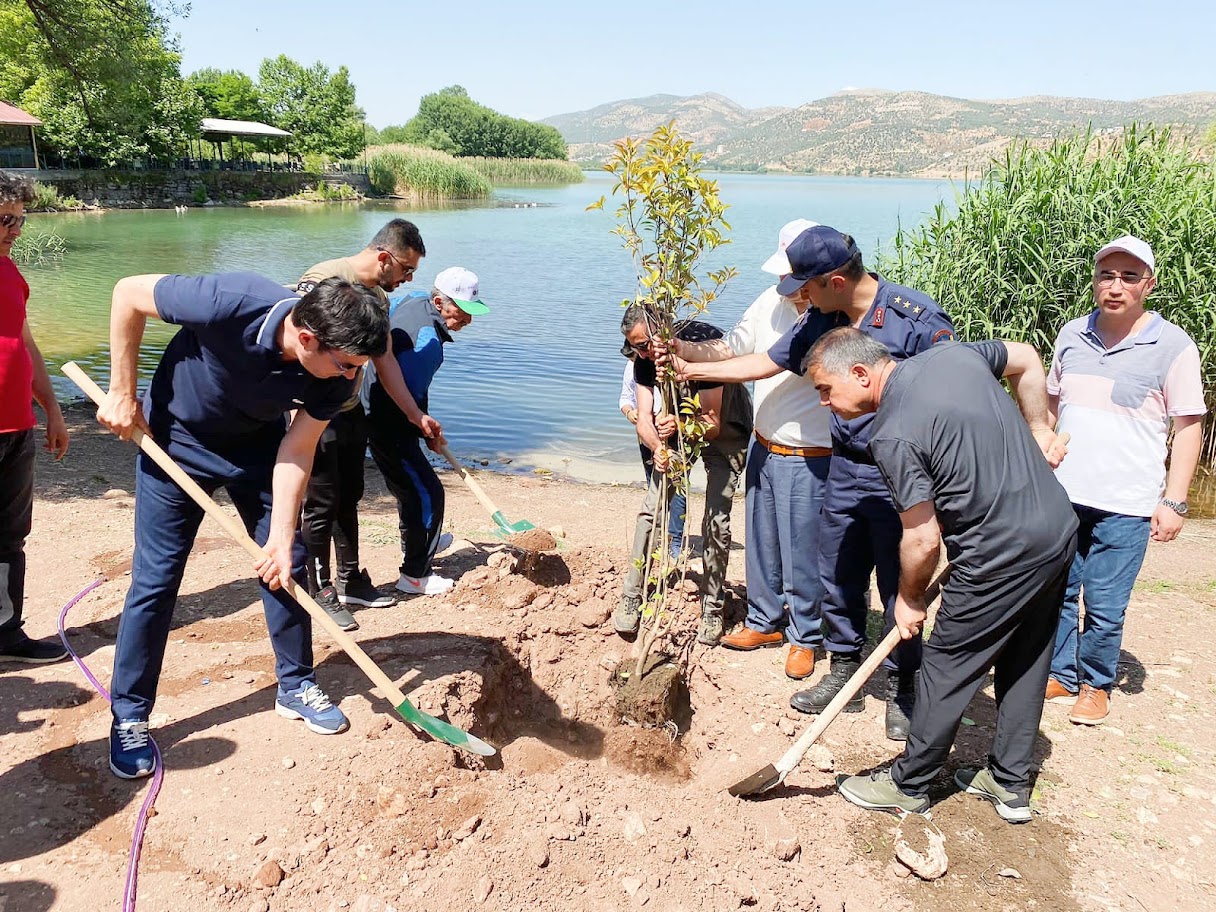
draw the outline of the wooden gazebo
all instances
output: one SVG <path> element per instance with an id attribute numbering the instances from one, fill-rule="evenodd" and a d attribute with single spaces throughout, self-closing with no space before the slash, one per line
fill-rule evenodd
<path id="1" fill-rule="evenodd" d="M 35 169 L 39 167 L 35 128 L 43 124 L 39 119 L 9 103 L 0 100 L 0 168 L 31 168 Z"/>

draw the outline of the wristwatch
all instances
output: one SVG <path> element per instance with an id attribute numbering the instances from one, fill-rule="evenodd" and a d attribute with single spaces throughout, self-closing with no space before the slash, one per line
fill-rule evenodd
<path id="1" fill-rule="evenodd" d="M 1185 501 L 1174 501 L 1167 498 L 1162 498 L 1160 502 L 1172 510 L 1180 516 L 1186 516 L 1188 512 L 1188 503 Z"/>

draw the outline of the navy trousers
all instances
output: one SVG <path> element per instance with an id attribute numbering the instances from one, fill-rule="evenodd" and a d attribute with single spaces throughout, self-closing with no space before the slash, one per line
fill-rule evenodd
<path id="1" fill-rule="evenodd" d="M 860 653 L 866 641 L 866 621 L 871 573 L 877 573 L 877 585 L 884 611 L 883 637 L 894 625 L 894 608 L 900 576 L 899 549 L 903 526 L 877 467 L 858 463 L 839 453 L 832 457 L 821 520 L 819 567 L 825 590 L 822 611 L 825 649 L 834 653 Z M 884 662 L 885 668 L 903 673 L 914 673 L 921 665 L 922 636 L 902 642 Z"/>
<path id="2" fill-rule="evenodd" d="M 445 510 L 445 491 L 423 448 L 422 438 L 414 434 L 404 434 L 392 424 L 379 424 L 372 418 L 369 441 L 373 457 L 398 505 L 399 528 L 402 556 L 400 573 L 416 579 L 429 574 L 442 528 Z"/>
<path id="3" fill-rule="evenodd" d="M 820 515 L 831 457 L 776 456 L 756 439 L 751 442 L 745 472 L 747 521 L 746 578 L 748 600 L 747 627 L 768 634 L 784 629 L 790 643 L 812 649 L 822 642 L 820 610 L 824 590 L 816 557 L 819 553 Z"/>
<path id="4" fill-rule="evenodd" d="M 130 586 L 120 620 L 112 678 L 112 712 L 116 720 L 148 719 L 153 708 L 178 591 L 204 511 L 144 453 L 139 454 L 136 471 L 135 546 Z M 272 591 L 261 583 L 262 599 L 281 689 L 296 690 L 305 682 L 315 682 L 310 615 L 283 590 Z M 271 481 L 272 461 L 220 474 L 201 474 L 195 469 L 189 473 L 208 494 L 225 487 L 249 535 L 260 545 L 268 538 L 271 513 Z M 305 548 L 297 531 L 293 556 L 292 575 L 298 585 L 305 585 Z"/>

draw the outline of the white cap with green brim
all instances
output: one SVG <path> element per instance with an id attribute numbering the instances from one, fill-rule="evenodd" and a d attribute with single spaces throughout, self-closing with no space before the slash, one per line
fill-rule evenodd
<path id="1" fill-rule="evenodd" d="M 434 287 L 455 302 L 460 309 L 471 316 L 483 315 L 489 313 L 489 308 L 479 298 L 479 281 L 477 276 L 469 270 L 459 267 L 449 267 L 438 274 L 434 281 Z"/>

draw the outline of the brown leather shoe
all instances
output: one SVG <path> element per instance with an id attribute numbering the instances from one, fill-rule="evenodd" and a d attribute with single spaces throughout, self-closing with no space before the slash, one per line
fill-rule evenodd
<path id="1" fill-rule="evenodd" d="M 762 633 L 745 626 L 743 626 L 736 631 L 721 638 L 721 645 L 731 649 L 746 651 L 762 648 L 775 647 L 781 645 L 784 641 L 784 635 L 780 631 L 772 633 Z"/>
<path id="2" fill-rule="evenodd" d="M 1069 716 L 1071 722 L 1082 725 L 1095 725 L 1102 724 L 1106 719 L 1109 713 L 1109 697 L 1105 690 L 1099 689 L 1083 684 L 1080 693 Z"/>
<path id="3" fill-rule="evenodd" d="M 815 658 L 813 649 L 791 644 L 785 664 L 785 673 L 787 677 L 797 681 L 807 678 L 813 673 L 815 665 Z"/>
<path id="4" fill-rule="evenodd" d="M 1069 690 L 1053 677 L 1049 677 L 1046 687 L 1045 696 L 1045 703 L 1065 705 L 1071 705 L 1076 702 L 1078 694 Z"/>

